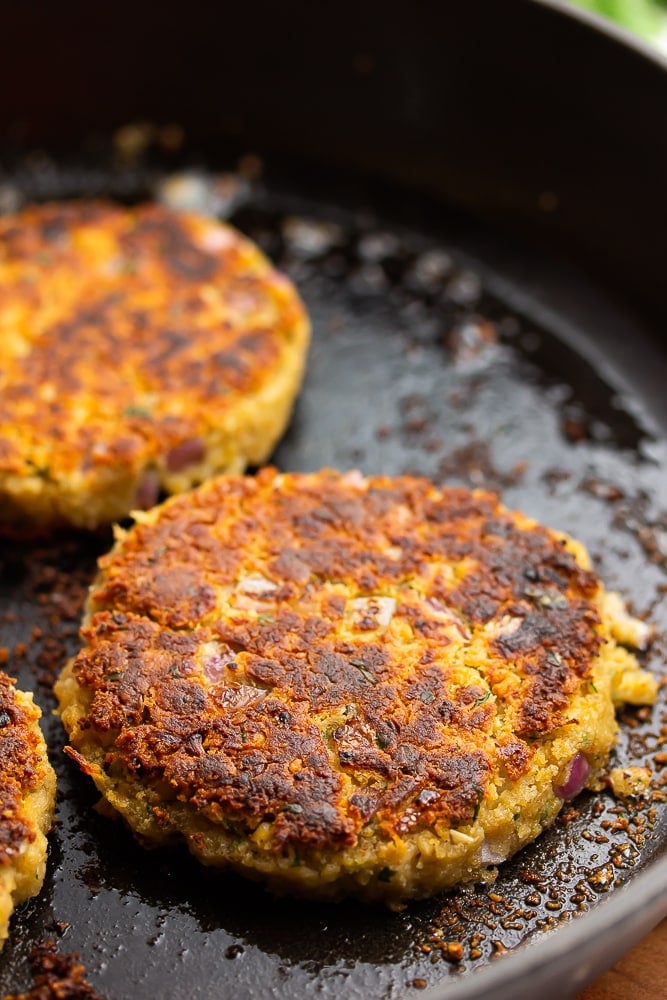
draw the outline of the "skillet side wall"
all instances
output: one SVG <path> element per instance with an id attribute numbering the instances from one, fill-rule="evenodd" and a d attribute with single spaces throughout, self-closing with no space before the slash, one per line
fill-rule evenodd
<path id="1" fill-rule="evenodd" d="M 8 40 L 0 69 L 0 131 L 9 144 L 80 152 L 82 142 L 131 121 L 176 122 L 185 127 L 188 146 L 209 158 L 231 150 L 275 154 L 405 182 L 506 228 L 541 230 L 587 262 L 659 322 L 667 316 L 661 281 L 667 229 L 667 74 L 663 66 L 584 22 L 536 0 L 414 4 L 341 0 L 332 7 L 299 2 L 221 5 L 206 3 L 143 5 L 120 0 L 111 7 L 68 1 L 56 5 L 43 2 L 8 3 L 2 11 L 3 36 Z"/>
<path id="2" fill-rule="evenodd" d="M 542 4 L 525 0 L 406 5 L 342 0 L 332 8 L 302 3 L 240 5 L 134 6 L 122 0 L 109 9 L 66 0 L 61 4 L 8 0 L 0 17 L 6 43 L 0 65 L 0 145 L 8 151 L 40 147 L 78 164 L 103 144 L 88 141 L 130 121 L 182 122 L 188 146 L 205 166 L 249 150 L 266 155 L 269 166 L 279 159 L 311 165 L 315 187 L 320 168 L 384 178 L 421 189 L 493 225 L 495 234 L 543 235 L 545 244 L 561 243 L 570 259 L 585 261 L 606 278 L 610 288 L 663 324 L 667 314 L 663 275 L 667 162 L 667 74 L 658 64 Z M 30 943 L 42 933 L 53 903 L 74 892 L 80 919 L 71 925 L 86 941 L 81 950 L 94 983 L 153 981 L 162 974 L 162 988 L 174 996 L 198 982 L 199 996 L 206 997 L 206 947 L 195 948 L 167 976 L 146 960 L 158 920 L 168 913 L 168 931 L 180 947 L 189 927 L 194 937 L 219 942 L 224 936 L 216 910 L 192 907 L 197 877 L 185 868 L 177 899 L 169 869 L 153 867 L 141 884 L 157 888 L 135 906 L 134 870 L 140 870 L 143 854 L 100 820 L 89 810 L 91 793 L 80 784 L 66 790 L 67 830 L 80 837 L 62 872 L 61 843 L 51 838 L 55 886 L 15 919 L 17 945 L 3 972 L 11 984 Z M 304 922 L 275 914 L 257 890 L 231 885 L 239 916 L 230 922 L 230 942 L 250 937 L 246 962 L 227 962 L 228 996 L 268 995 L 280 983 L 275 964 L 256 962 L 257 956 L 287 954 Z M 345 986 L 348 996 L 367 996 L 379 987 L 376 979 L 364 980 L 370 957 L 402 993 L 403 938 L 379 921 L 373 934 L 351 910 L 343 941 L 360 941 L 359 952 L 324 934 L 331 920 L 312 916 L 312 949 L 318 961 L 325 946 L 352 970 Z M 592 945 L 580 924 L 585 951 L 547 969 L 552 996 L 564 997 L 581 965 L 602 968 L 613 960 L 601 942 Z M 467 978 L 456 984 L 446 976 L 441 995 L 489 995 Z M 577 283 L 563 284 L 563 317 L 582 299 Z M 235 985 L 240 976 L 261 977 L 267 994 L 245 992 Z M 611 309 L 594 317 L 603 343 L 609 336 Z M 48 718 L 55 747 L 62 739 L 59 721 Z M 621 315 L 619 333 L 641 352 Z M 80 864 L 93 842 L 97 866 Z M 522 985 L 532 997 L 539 976 Z"/>

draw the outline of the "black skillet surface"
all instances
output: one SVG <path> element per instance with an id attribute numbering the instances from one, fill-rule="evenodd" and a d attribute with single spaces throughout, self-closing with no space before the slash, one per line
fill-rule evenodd
<path id="1" fill-rule="evenodd" d="M 634 51 L 594 37 L 541 5 L 520 0 L 497 7 L 470 0 L 454 17 L 452 4 L 409 18 L 402 5 L 341 3 L 313 47 L 313 5 L 276 5 L 263 22 L 249 5 L 224 16 L 195 3 L 184 21 L 181 5 L 166 6 L 157 20 L 115 4 L 113 20 L 91 5 L 13 5 L 3 13 L 12 39 L 1 68 L 9 83 L 0 122 L 16 148 L 40 142 L 60 153 L 6 156 L 0 191 L 5 209 L 13 200 L 102 193 L 130 201 L 154 193 L 156 179 L 185 157 L 151 154 L 130 166 L 93 134 L 147 115 L 161 122 L 184 121 L 207 170 L 230 168 L 214 136 L 223 132 L 238 149 L 268 151 L 264 181 L 242 190 L 231 217 L 295 278 L 314 317 L 314 340 L 306 383 L 290 430 L 274 457 L 280 468 L 358 467 L 367 472 L 420 472 L 442 481 L 497 487 L 507 502 L 586 541 L 608 586 L 621 590 L 660 632 L 646 660 L 659 673 L 664 672 L 667 570 L 667 365 L 664 340 L 634 309 L 663 316 L 660 245 L 664 235 L 664 74 Z M 352 904 L 325 907 L 277 900 L 238 879 L 202 871 L 183 852 L 142 852 L 122 827 L 90 811 L 96 795 L 63 757 L 61 724 L 51 716 L 50 675 L 75 646 L 82 593 L 109 538 L 103 533 L 34 544 L 2 543 L 0 588 L 0 645 L 10 649 L 8 668 L 40 701 L 61 792 L 45 891 L 16 914 L 0 968 L 0 992 L 12 992 L 30 982 L 29 957 L 33 944 L 53 937 L 61 953 L 79 951 L 93 986 L 106 997 L 400 996 L 430 986 L 451 999 L 475 989 L 475 970 L 493 964 L 489 995 L 531 995 L 524 970 L 496 956 L 525 942 L 516 957 L 552 956 L 554 942 L 571 949 L 541 995 L 565 997 L 583 980 L 570 929 L 610 963 L 633 936 L 605 915 L 628 915 L 626 900 L 655 900 L 639 873 L 648 868 L 663 885 L 667 814 L 659 784 L 666 706 L 626 712 L 614 763 L 652 763 L 658 787 L 649 802 L 617 802 L 608 794 L 581 797 L 539 841 L 505 866 L 492 887 L 473 887 L 393 913 Z M 241 66 L 248 71 L 230 106 L 224 99 Z M 306 154 L 346 170 L 303 169 Z M 606 279 L 588 278 L 578 262 L 586 257 Z M 106 30 L 101 48 L 84 35 L 89 27 Z M 549 252 L 536 227 L 567 248 Z M 508 217 L 523 224 L 523 235 L 507 238 Z M 27 29 L 36 7 L 42 19 L 38 37 Z M 432 201 L 407 194 L 415 185 L 434 193 Z M 150 138 L 168 146 L 175 135 L 153 130 Z M 224 36 L 238 41 L 215 63 Z M 473 214 L 443 211 L 443 197 Z M 623 80 L 605 101 L 604 90 L 616 74 Z M 248 43 L 262 56 L 247 66 Z M 391 175 L 396 186 L 362 178 Z M 475 214 L 496 220 L 498 226 L 473 222 Z"/>
<path id="2" fill-rule="evenodd" d="M 384 191 L 347 209 L 341 193 L 331 203 L 296 196 L 269 175 L 268 182 L 249 187 L 231 217 L 296 280 L 311 312 L 315 333 L 306 383 L 290 429 L 274 458 L 281 469 L 360 468 L 366 472 L 421 473 L 442 481 L 499 488 L 506 502 L 585 540 L 607 585 L 621 590 L 663 632 L 667 627 L 667 490 L 665 480 L 667 413 L 648 405 L 654 375 L 665 372 L 665 360 L 628 316 L 560 260 L 534 262 L 519 285 L 505 254 L 469 224 L 441 217 L 437 226 L 410 227 L 383 212 Z M 61 753 L 63 735 L 50 710 L 49 671 L 76 647 L 77 606 L 98 555 L 110 542 L 103 532 L 96 537 L 68 536 L 28 546 L 5 542 L 2 553 L 3 640 L 13 651 L 8 667 L 26 687 L 36 687 L 59 780 L 60 800 L 45 891 L 16 915 L 0 978 L 5 992 L 28 982 L 27 956 L 34 942 L 55 936 L 60 952 L 80 952 L 91 983 L 108 998 L 289 996 L 310 991 L 326 996 L 399 996 L 410 989 L 462 978 L 502 953 L 588 911 L 661 854 L 667 833 L 667 811 L 659 791 L 648 801 L 618 802 L 609 794 L 582 796 L 549 833 L 503 868 L 493 886 L 469 888 L 395 913 L 353 904 L 325 906 L 276 900 L 253 885 L 202 870 L 181 851 L 143 852 L 123 828 L 91 811 L 96 795 Z M 614 763 L 645 763 L 660 749 L 665 705 L 627 712 Z M 612 335 L 621 327 L 642 357 L 643 375 L 627 376 L 625 360 Z M 577 309 L 551 310 L 563 288 L 576 289 Z M 660 637 L 646 660 L 659 673 L 663 670 L 664 645 Z M 25 192 L 33 197 L 35 175 L 21 175 Z M 424 205 L 415 202 L 407 214 L 423 220 Z M 131 193 L 146 196 L 146 176 Z"/>

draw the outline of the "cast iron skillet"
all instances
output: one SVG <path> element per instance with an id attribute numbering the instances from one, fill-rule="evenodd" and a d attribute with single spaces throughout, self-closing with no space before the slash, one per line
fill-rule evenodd
<path id="1" fill-rule="evenodd" d="M 207 203 L 256 238 L 297 281 L 311 311 L 315 333 L 306 385 L 275 463 L 286 469 L 357 466 L 368 472 L 409 472 L 499 489 L 505 501 L 585 540 L 606 583 L 624 592 L 660 632 L 646 660 L 657 673 L 664 669 L 667 571 L 667 435 L 664 262 L 667 89 L 665 68 L 628 41 L 539 2 L 406 6 L 340 1 L 332 12 L 304 3 L 219 9 L 196 3 L 149 12 L 119 2 L 110 14 L 79 4 L 9 6 L 2 15 L 6 45 L 0 123 L 5 136 L 0 201 L 103 194 L 131 202 L 163 192 L 165 175 L 194 167 Z M 5 994 L 28 985 L 31 946 L 52 937 L 61 953 L 80 952 L 90 982 L 105 997 L 398 996 L 429 990 L 434 997 L 566 997 L 608 965 L 667 911 L 667 813 L 659 783 L 666 706 L 626 712 L 615 762 L 653 765 L 657 794 L 644 802 L 583 795 L 551 830 L 502 869 L 494 886 L 468 888 L 394 913 L 352 904 L 325 907 L 277 900 L 239 879 L 203 872 L 183 852 L 143 852 L 123 829 L 94 812 L 91 787 L 63 758 L 61 724 L 49 714 L 51 673 L 75 648 L 80 599 L 110 536 L 65 535 L 29 545 L 6 541 L 0 552 L 0 644 L 12 650 L 8 669 L 37 692 L 59 781 L 60 799 L 45 892 L 16 913 L 0 969 L 0 988 Z M 141 120 L 151 123 L 131 149 L 120 126 Z M 243 155 L 241 179 L 218 181 Z"/>

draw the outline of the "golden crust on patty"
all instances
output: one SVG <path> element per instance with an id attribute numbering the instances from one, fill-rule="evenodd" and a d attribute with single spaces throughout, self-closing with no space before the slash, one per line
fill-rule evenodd
<path id="1" fill-rule="evenodd" d="M 290 281 L 273 269 L 255 245 L 228 226 L 196 214 L 179 214 L 154 204 L 131 209 L 100 202 L 73 202 L 29 207 L 15 215 L 0 217 L 0 506 L 2 521 L 46 524 L 64 521 L 88 528 L 126 516 L 133 507 L 152 506 L 159 487 L 176 493 L 218 472 L 237 472 L 265 460 L 285 428 L 302 376 L 310 330 L 305 311 Z"/>
<path id="2" fill-rule="evenodd" d="M 564 798 L 598 776 L 615 736 L 613 693 L 622 678 L 625 695 L 655 696 L 655 683 L 614 640 L 605 595 L 580 545 L 504 508 L 489 492 L 439 488 L 418 478 L 361 477 L 358 473 L 279 474 L 267 468 L 255 478 L 222 477 L 149 513 L 102 559 L 83 628 L 84 647 L 55 686 L 74 758 L 146 843 L 182 838 L 202 861 L 262 877 L 278 888 L 324 896 L 351 892 L 369 898 L 404 899 L 477 877 L 533 838 L 554 819 Z"/>
<path id="3" fill-rule="evenodd" d="M 47 847 L 46 834 L 51 825 L 55 798 L 55 775 L 48 761 L 45 742 L 38 723 L 41 713 L 30 695 L 15 689 L 13 681 L 0 671 L 0 947 L 8 935 L 8 921 L 15 905 L 39 892 L 44 879 Z"/>

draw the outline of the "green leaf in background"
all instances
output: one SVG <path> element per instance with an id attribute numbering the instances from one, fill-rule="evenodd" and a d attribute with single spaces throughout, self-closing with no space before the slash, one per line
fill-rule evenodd
<path id="1" fill-rule="evenodd" d="M 574 4 L 608 18 L 631 31 L 646 38 L 652 39 L 660 32 L 664 22 L 660 4 L 654 0 L 569 0 Z"/>

